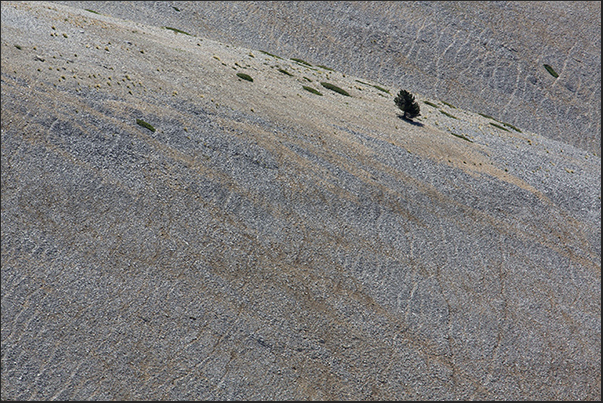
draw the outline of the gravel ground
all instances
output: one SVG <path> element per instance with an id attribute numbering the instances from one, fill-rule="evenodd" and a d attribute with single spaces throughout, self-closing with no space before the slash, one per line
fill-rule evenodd
<path id="1" fill-rule="evenodd" d="M 497 116 L 488 117 L 417 92 L 422 114 L 415 122 L 401 120 L 392 99 L 399 88 L 364 76 L 296 61 L 229 41 L 216 41 L 171 21 L 149 24 L 50 2 L 2 2 L 1 76 L 2 94 L 2 282 L 1 373 L 2 399 L 189 400 L 417 400 L 600 400 L 601 156 Z M 319 83 L 327 81 L 349 92 L 349 97 L 329 90 Z M 152 3 L 161 10 L 188 6 L 176 3 Z M 137 124 L 137 119 L 152 124 L 154 131 Z M 254 81 L 242 80 L 236 73 L 250 74 Z M 304 85 L 321 92 L 319 96 L 303 89 Z"/>

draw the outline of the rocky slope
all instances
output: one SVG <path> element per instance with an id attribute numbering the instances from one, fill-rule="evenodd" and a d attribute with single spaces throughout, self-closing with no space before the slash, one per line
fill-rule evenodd
<path id="1" fill-rule="evenodd" d="M 119 2 L 78 1 L 64 3 L 147 24 L 172 26 L 196 35 L 254 49 L 263 49 L 282 56 L 301 58 L 315 64 L 322 64 L 346 73 L 371 79 L 445 101 L 473 112 L 485 114 L 600 155 L 601 140 L 601 2 L 582 1 L 412 2 L 336 2 L 318 1 L 296 2 Z M 557 77 L 547 71 L 545 65 L 549 66 Z"/>
<path id="2" fill-rule="evenodd" d="M 2 398 L 30 400 L 63 399 L 300 399 L 600 399 L 600 156 L 507 120 L 466 110 L 448 100 L 417 93 L 423 115 L 413 123 L 400 119 L 392 98 L 399 88 L 307 60 L 210 39 L 173 23 L 147 24 L 50 2 L 2 2 L 2 223 Z M 322 81 L 347 91 L 349 97 L 323 87 Z"/>

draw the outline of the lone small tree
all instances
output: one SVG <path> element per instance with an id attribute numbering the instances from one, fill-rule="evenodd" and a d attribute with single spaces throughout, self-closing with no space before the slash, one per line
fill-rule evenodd
<path id="1" fill-rule="evenodd" d="M 420 108 L 418 104 L 415 100 L 415 96 L 405 90 L 400 90 L 400 91 L 394 100 L 395 103 L 404 113 L 403 117 L 410 120 L 420 115 Z"/>

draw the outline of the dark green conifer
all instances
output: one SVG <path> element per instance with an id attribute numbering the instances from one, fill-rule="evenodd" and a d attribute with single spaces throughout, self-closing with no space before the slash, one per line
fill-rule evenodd
<path id="1" fill-rule="evenodd" d="M 404 112 L 404 118 L 410 120 L 420 115 L 420 108 L 418 104 L 415 100 L 415 96 L 405 90 L 400 90 L 400 91 L 394 100 L 395 104 Z"/>

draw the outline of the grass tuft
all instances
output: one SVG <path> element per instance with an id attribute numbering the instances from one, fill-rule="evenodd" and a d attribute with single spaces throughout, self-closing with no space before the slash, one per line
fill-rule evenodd
<path id="1" fill-rule="evenodd" d="M 180 12 L 180 9 L 174 6 L 171 7 L 175 10 L 175 11 Z"/>
<path id="2" fill-rule="evenodd" d="M 462 135 L 451 132 L 449 133 L 452 134 L 452 135 L 467 141 L 473 143 L 473 141 L 466 137 Z"/>
<path id="3" fill-rule="evenodd" d="M 291 58 L 291 60 L 292 60 L 299 63 L 309 66 L 313 66 L 311 64 L 301 59 L 295 58 Z"/>
<path id="4" fill-rule="evenodd" d="M 456 109 L 456 107 L 444 101 L 439 101 L 446 105 L 452 108 Z"/>
<path id="5" fill-rule="evenodd" d="M 378 85 L 370 84 L 356 79 L 355 81 L 362 84 L 369 86 L 371 86 L 383 92 L 387 93 L 391 95 L 390 91 Z M 324 66 L 320 66 L 318 67 L 323 67 L 324 69 Z M 329 70 L 331 70 L 330 68 Z"/>
<path id="6" fill-rule="evenodd" d="M 261 50 L 259 51 L 265 54 L 275 58 L 283 60 L 282 59 L 282 58 L 276 55 L 270 53 L 266 51 Z"/>
<path id="7" fill-rule="evenodd" d="M 293 76 L 292 74 L 287 71 L 283 69 L 279 68 L 278 71 L 289 76 Z"/>
<path id="8" fill-rule="evenodd" d="M 350 96 L 350 94 L 346 91 L 330 83 L 326 82 L 321 82 L 321 85 L 326 88 L 343 95 L 346 96 Z"/>
<path id="9" fill-rule="evenodd" d="M 520 133 L 522 133 L 522 131 L 514 126 L 510 124 L 503 122 L 499 122 L 501 123 L 505 126 L 506 126 Z"/>
<path id="10" fill-rule="evenodd" d="M 23 48 L 19 45 L 15 44 L 14 46 L 18 49 L 20 50 Z"/>
<path id="11" fill-rule="evenodd" d="M 389 90 L 383 88 L 377 85 L 371 85 L 375 88 L 383 92 L 385 92 L 389 94 L 390 94 Z"/>
<path id="12" fill-rule="evenodd" d="M 244 73 L 237 73 L 236 75 L 240 78 L 248 81 L 253 82 L 253 78 L 250 76 Z"/>
<path id="13" fill-rule="evenodd" d="M 497 124 L 490 122 L 489 123 L 489 124 L 500 129 L 505 131 L 510 132 L 509 130 Z"/>
<path id="14" fill-rule="evenodd" d="M 458 120 L 458 118 L 444 111 L 440 110 L 441 113 L 447 116 Z"/>
<path id="15" fill-rule="evenodd" d="M 136 119 L 136 123 L 141 126 L 150 130 L 153 132 L 157 131 L 156 130 L 152 125 L 148 123 L 143 120 L 139 119 Z"/>
<path id="16" fill-rule="evenodd" d="M 435 108 L 439 108 L 439 106 L 428 101 L 422 101 L 426 104 Z"/>
<path id="17" fill-rule="evenodd" d="M 560 76 L 556 72 L 551 66 L 547 64 L 543 64 L 544 68 L 555 78 L 557 78 Z"/>
<path id="18" fill-rule="evenodd" d="M 186 35 L 191 36 L 190 34 L 186 32 L 175 28 L 165 26 L 161 28 L 167 29 L 173 31 L 177 33 L 181 33 Z"/>
<path id="19" fill-rule="evenodd" d="M 302 86 L 305 90 L 317 95 L 322 96 L 322 93 L 321 93 L 315 89 L 311 87 L 307 86 Z"/>
<path id="20" fill-rule="evenodd" d="M 514 126 L 508 123 L 502 122 L 488 115 L 480 113 L 477 113 L 482 116 L 490 119 L 500 123 L 505 126 L 506 126 L 520 133 L 522 133 L 522 131 Z M 501 127 L 497 125 L 496 125 L 494 126 Z"/>
<path id="21" fill-rule="evenodd" d="M 84 10 L 89 12 L 92 13 L 99 15 L 101 15 L 101 14 L 93 10 L 89 9 L 84 9 Z"/>
<path id="22" fill-rule="evenodd" d="M 326 70 L 332 71 L 336 71 L 332 69 L 323 65 L 316 65 L 316 66 Z"/>

